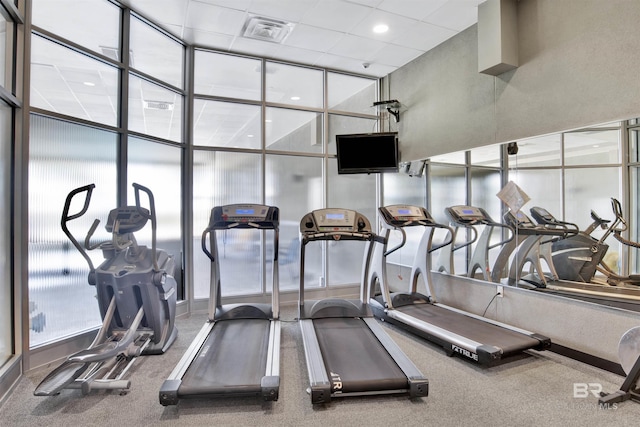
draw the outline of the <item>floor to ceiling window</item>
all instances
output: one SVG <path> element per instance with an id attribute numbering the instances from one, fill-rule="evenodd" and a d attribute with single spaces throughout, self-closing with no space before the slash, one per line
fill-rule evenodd
<path id="1" fill-rule="evenodd" d="M 28 290 L 30 303 L 39 322 L 31 328 L 30 345 L 36 347 L 97 327 L 101 322 L 94 289 L 87 282 L 88 265 L 63 232 L 60 225 L 65 198 L 72 189 L 95 183 L 88 212 L 68 225 L 77 241 L 83 241 L 94 219 L 100 219 L 103 226 L 96 231 L 92 244 L 111 238 L 103 228 L 109 211 L 120 204 L 133 203 L 134 197 L 131 184 L 135 182 L 151 189 L 155 197 L 158 220 L 158 246 L 169 251 L 182 265 L 182 167 L 184 144 L 185 48 L 182 43 L 131 11 L 108 1 L 32 0 L 32 11 L 30 105 Z M 140 244 L 151 245 L 150 226 L 135 236 Z M 88 251 L 94 265 L 100 265 L 102 255 L 99 250 Z M 78 212 L 84 200 L 80 194 L 71 205 L 71 213 Z"/>
<path id="2" fill-rule="evenodd" d="M 0 373 L 5 374 L 5 363 L 11 359 L 13 355 L 20 354 L 19 341 L 14 334 L 19 304 L 14 300 L 16 294 L 12 291 L 14 277 L 12 273 L 14 267 L 13 263 L 14 259 L 12 250 L 13 222 L 14 212 L 12 208 L 14 191 L 12 186 L 15 181 L 12 175 L 13 157 L 14 152 L 19 151 L 21 146 L 16 140 L 16 131 L 20 133 L 20 126 L 14 126 L 18 121 L 21 104 L 21 95 L 17 93 L 16 73 L 18 65 L 15 61 L 18 57 L 16 53 L 19 35 L 18 28 L 23 22 L 21 11 L 12 3 L 0 4 L 0 154 L 0 224 L 4 232 L 0 238 Z M 0 390 L 1 396 L 4 390 Z"/>
<path id="3" fill-rule="evenodd" d="M 376 128 L 377 116 L 371 107 L 377 96 L 377 80 L 254 58 L 197 49 L 195 53 L 193 132 L 194 147 L 193 178 L 194 183 L 193 206 L 194 294 L 195 298 L 207 298 L 209 294 L 210 263 L 200 248 L 200 235 L 208 223 L 210 211 L 216 205 L 235 203 L 266 203 L 280 208 L 280 234 L 279 238 L 280 290 L 296 290 L 300 282 L 298 252 L 299 220 L 309 211 L 327 206 L 366 210 L 365 214 L 375 219 L 375 176 L 338 178 L 335 169 L 335 134 L 369 132 Z M 222 294 L 228 296 L 269 292 L 271 275 L 270 264 L 273 252 L 269 238 L 263 239 L 259 234 L 228 231 L 218 235 L 221 256 Z M 358 282 L 359 278 L 350 276 L 351 264 L 344 254 L 337 254 L 332 249 L 328 261 L 321 245 L 314 246 L 307 251 L 305 273 L 307 286 L 314 287 Z"/>

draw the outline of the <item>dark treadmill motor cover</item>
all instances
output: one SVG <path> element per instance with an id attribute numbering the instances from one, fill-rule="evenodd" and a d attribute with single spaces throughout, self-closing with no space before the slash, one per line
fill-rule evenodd
<path id="1" fill-rule="evenodd" d="M 324 318 L 314 320 L 314 325 L 331 384 L 332 392 L 356 393 L 361 392 L 385 390 L 406 390 L 408 386 L 407 378 L 392 358 L 379 343 L 376 337 L 361 319 L 353 318 Z"/>
<path id="2" fill-rule="evenodd" d="M 183 378 L 178 393 L 182 395 L 192 395 L 224 394 L 227 389 L 231 390 L 237 395 L 242 388 L 248 394 L 261 394 L 261 380 L 264 374 L 267 356 L 270 322 L 267 318 L 217 321 L 191 366 Z"/>

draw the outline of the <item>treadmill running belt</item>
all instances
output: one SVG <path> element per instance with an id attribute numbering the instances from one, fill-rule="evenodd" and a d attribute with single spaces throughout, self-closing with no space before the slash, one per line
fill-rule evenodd
<path id="1" fill-rule="evenodd" d="M 325 318 L 313 320 L 313 322 L 327 372 L 332 385 L 332 392 L 340 391 L 344 393 L 353 393 L 386 390 L 404 390 L 408 388 L 408 382 L 406 377 L 389 354 L 362 320 L 355 318 Z M 342 382 L 342 389 L 336 386 L 338 382 Z"/>
<path id="2" fill-rule="evenodd" d="M 261 380 L 265 373 L 269 336 L 270 321 L 266 319 L 236 319 L 217 322 L 182 379 L 178 394 L 183 396 L 191 395 L 223 394 L 227 392 L 254 394 L 261 392 Z"/>
<path id="3" fill-rule="evenodd" d="M 507 355 L 538 346 L 540 341 L 527 335 L 505 328 L 444 308 L 431 304 L 416 304 L 397 308 L 397 310 L 423 321 L 485 345 L 489 345 L 502 349 L 503 355 Z"/>

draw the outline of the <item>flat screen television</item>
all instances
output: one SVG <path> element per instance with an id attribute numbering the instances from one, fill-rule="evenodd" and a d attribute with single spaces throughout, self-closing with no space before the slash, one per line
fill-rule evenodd
<path id="1" fill-rule="evenodd" d="M 338 174 L 374 173 L 389 172 L 398 172 L 398 143 L 397 132 L 382 132 L 378 133 L 346 134 L 340 135 L 336 135 L 336 139 L 338 170 Z"/>

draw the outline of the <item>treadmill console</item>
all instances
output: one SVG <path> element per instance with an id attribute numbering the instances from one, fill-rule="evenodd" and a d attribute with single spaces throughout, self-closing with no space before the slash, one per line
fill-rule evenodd
<path id="1" fill-rule="evenodd" d="M 556 225 L 559 223 L 556 219 L 550 212 L 543 208 L 539 207 L 533 207 L 529 210 L 531 214 L 538 223 L 543 224 Z"/>
<path id="2" fill-rule="evenodd" d="M 417 206 L 405 205 L 391 205 L 378 208 L 380 215 L 384 222 L 389 225 L 395 227 L 400 227 L 420 225 L 429 225 L 434 223 L 433 219 L 426 209 Z"/>
<path id="3" fill-rule="evenodd" d="M 485 211 L 477 207 L 464 205 L 459 205 L 446 208 L 445 211 L 449 217 L 454 223 L 464 225 L 480 222 L 480 223 L 493 222 L 488 216 Z"/>
<path id="4" fill-rule="evenodd" d="M 363 215 L 353 210 L 337 208 L 328 208 L 313 211 L 305 215 L 300 222 L 300 231 L 303 235 L 308 236 L 321 233 L 331 235 L 354 233 L 365 233 L 372 234 L 371 226 L 367 218 Z"/>
<path id="5" fill-rule="evenodd" d="M 209 229 L 250 228 L 277 229 L 279 222 L 279 209 L 276 207 L 257 204 L 230 204 L 232 205 L 217 206 L 212 209 L 210 218 Z"/>

